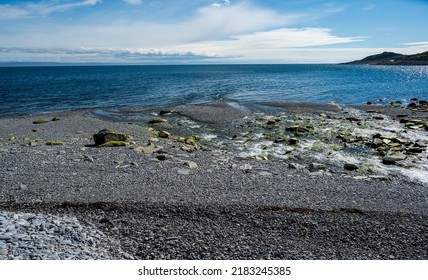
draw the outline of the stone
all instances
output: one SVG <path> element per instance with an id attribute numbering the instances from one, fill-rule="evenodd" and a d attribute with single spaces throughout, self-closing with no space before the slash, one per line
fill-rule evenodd
<path id="1" fill-rule="evenodd" d="M 158 119 L 153 119 L 148 122 L 150 124 L 166 123 L 167 121 L 166 119 L 160 118 Z"/>
<path id="2" fill-rule="evenodd" d="M 115 147 L 126 146 L 126 143 L 123 141 L 109 141 L 100 145 L 97 146 L 101 147 Z"/>
<path id="3" fill-rule="evenodd" d="M 288 166 L 289 169 L 302 170 L 306 168 L 305 166 L 297 163 L 289 163 Z"/>
<path id="4" fill-rule="evenodd" d="M 167 132 L 168 131 L 164 131 L 160 130 L 162 131 L 158 131 L 158 136 L 161 138 L 167 138 L 171 137 L 171 133 Z"/>
<path id="5" fill-rule="evenodd" d="M 90 155 L 85 155 L 84 158 L 85 161 L 94 162 L 95 161 L 93 157 Z"/>
<path id="6" fill-rule="evenodd" d="M 5 242 L 0 240 L 0 249 L 4 249 L 8 247 L 7 246 Z"/>
<path id="7" fill-rule="evenodd" d="M 161 110 L 159 114 L 160 115 L 164 115 L 176 113 L 178 112 L 174 110 Z"/>
<path id="8" fill-rule="evenodd" d="M 395 154 L 387 155 L 381 159 L 384 164 L 395 164 L 397 162 L 402 161 L 406 159 L 406 155 L 405 155 L 401 153 L 397 153 Z"/>
<path id="9" fill-rule="evenodd" d="M 281 119 L 275 118 L 267 120 L 266 124 L 269 125 L 273 125 L 281 121 Z"/>
<path id="10" fill-rule="evenodd" d="M 28 186 L 24 184 L 20 184 L 20 190 L 27 190 L 28 188 Z"/>
<path id="11" fill-rule="evenodd" d="M 198 166 L 195 162 L 189 161 L 188 160 L 185 164 L 190 168 L 188 169 L 197 169 L 198 167 Z"/>
<path id="12" fill-rule="evenodd" d="M 362 119 L 354 116 L 348 116 L 350 117 L 346 117 L 346 120 L 354 122 L 358 122 L 362 121 Z"/>
<path id="13" fill-rule="evenodd" d="M 143 152 L 145 154 L 150 154 L 154 153 L 154 152 L 156 148 L 156 147 L 153 143 L 149 143 L 151 144 L 145 147 L 137 147 L 132 150 L 139 152 Z"/>
<path id="14" fill-rule="evenodd" d="M 164 154 L 159 154 L 161 155 L 157 155 L 156 157 L 159 161 L 163 161 L 167 160 L 167 156 Z"/>
<path id="15" fill-rule="evenodd" d="M 327 168 L 324 164 L 316 163 L 311 163 L 309 166 L 309 171 L 314 172 L 320 171 L 324 171 L 328 169 Z"/>
<path id="16" fill-rule="evenodd" d="M 237 157 L 237 158 L 242 160 L 249 159 L 250 157 L 250 155 L 248 153 L 244 152 L 240 152 Z"/>
<path id="17" fill-rule="evenodd" d="M 284 129 L 287 131 L 291 131 L 295 132 L 306 133 L 310 132 L 310 128 L 309 127 L 305 127 L 297 125 L 292 125 L 294 126 L 289 126 Z"/>
<path id="18" fill-rule="evenodd" d="M 269 172 L 265 171 L 260 171 L 258 174 L 261 176 L 272 176 L 273 174 Z"/>
<path id="19" fill-rule="evenodd" d="M 154 137 L 153 137 L 149 139 L 150 144 L 151 143 L 155 143 L 159 142 L 159 139 Z"/>
<path id="20" fill-rule="evenodd" d="M 374 118 L 372 119 L 379 120 L 384 120 L 384 117 L 380 115 L 376 115 L 372 117 Z"/>
<path id="21" fill-rule="evenodd" d="M 127 141 L 127 140 L 131 139 L 131 136 L 114 131 L 112 130 L 104 129 L 93 135 L 93 138 L 95 142 L 95 145 L 99 146 L 105 144 L 109 142 L 114 142 L 118 143 Z"/>
<path id="22" fill-rule="evenodd" d="M 245 165 L 242 165 L 238 168 L 241 170 L 247 173 L 251 171 L 252 170 L 252 166 L 248 164 L 243 164 Z"/>
<path id="23" fill-rule="evenodd" d="M 9 235 L 5 234 L 1 234 L 0 236 L 0 240 L 9 240 L 13 238 Z"/>
<path id="24" fill-rule="evenodd" d="M 187 145 L 196 146 L 198 145 L 196 141 L 198 141 L 194 138 L 189 137 L 189 138 L 186 139 L 185 142 Z"/>
<path id="25" fill-rule="evenodd" d="M 64 143 L 63 141 L 59 140 L 56 140 L 52 141 L 48 141 L 44 144 L 49 145 L 63 145 Z"/>
<path id="26" fill-rule="evenodd" d="M 351 163 L 347 163 L 345 164 L 344 165 L 344 169 L 350 171 L 354 171 L 359 169 L 360 168 L 356 165 Z"/>
<path id="27" fill-rule="evenodd" d="M 185 144 L 183 144 L 181 148 L 182 150 L 191 153 L 189 152 L 193 152 L 196 151 L 200 149 L 198 145 L 196 146 Z"/>
<path id="28" fill-rule="evenodd" d="M 35 120 L 34 119 L 33 124 L 43 124 L 48 122 L 49 121 L 38 119 L 40 120 Z"/>
<path id="29" fill-rule="evenodd" d="M 378 138 L 374 138 L 371 144 L 372 149 L 373 148 L 377 148 L 383 145 L 383 143 L 382 139 Z"/>
<path id="30" fill-rule="evenodd" d="M 60 118 L 58 117 L 54 117 L 50 120 L 53 121 L 60 121 Z"/>
<path id="31" fill-rule="evenodd" d="M 177 172 L 179 175 L 188 175 L 190 174 L 190 170 L 188 169 L 178 169 Z"/>
<path id="32" fill-rule="evenodd" d="M 5 249 L 0 249 L 0 255 L 4 256 L 8 255 L 8 249 L 4 248 Z"/>
<path id="33" fill-rule="evenodd" d="M 407 153 L 418 154 L 423 153 L 425 150 L 425 148 L 414 147 L 410 147 L 412 148 L 407 149 Z"/>
<path id="34" fill-rule="evenodd" d="M 297 145 L 299 142 L 300 141 L 296 138 L 290 138 L 288 141 L 289 144 L 292 145 Z"/>

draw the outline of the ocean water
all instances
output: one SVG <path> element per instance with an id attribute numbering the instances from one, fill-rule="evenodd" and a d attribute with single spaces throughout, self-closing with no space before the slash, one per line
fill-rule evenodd
<path id="1" fill-rule="evenodd" d="M 428 99 L 428 66 L 422 66 L 303 65 L 194 65 L 192 66 L 98 66 L 0 67 L 0 115 L 16 115 L 51 112 L 87 108 L 147 107 L 220 102 L 253 102 L 266 101 L 309 102 L 358 104 L 370 101 L 377 103 L 386 103 L 398 100 L 408 102 L 410 98 Z"/>

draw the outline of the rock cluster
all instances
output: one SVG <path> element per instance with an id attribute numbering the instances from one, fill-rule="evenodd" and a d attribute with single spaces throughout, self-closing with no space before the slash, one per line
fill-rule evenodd
<path id="1" fill-rule="evenodd" d="M 111 246 L 117 246 L 110 239 L 94 226 L 90 224 L 82 224 L 76 218 L 70 217 L 63 217 L 47 214 L 40 214 L 28 213 L 22 214 L 0 211 L 0 259 L 19 260 L 75 260 L 98 259 L 113 259 L 111 252 Z"/>
<path id="2" fill-rule="evenodd" d="M 102 146 L 102 145 L 106 147 L 115 146 L 126 146 L 125 141 L 131 140 L 131 136 L 125 134 L 119 133 L 113 130 L 105 129 L 104 129 L 93 135 L 93 137 L 96 146 Z"/>

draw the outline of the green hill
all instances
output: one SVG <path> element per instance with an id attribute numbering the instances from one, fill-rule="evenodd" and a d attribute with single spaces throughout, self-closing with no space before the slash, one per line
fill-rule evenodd
<path id="1" fill-rule="evenodd" d="M 397 53 L 391 52 L 384 52 L 380 54 L 369 56 L 361 60 L 354 61 L 343 64 L 358 64 L 381 65 L 428 65 L 428 51 L 426 52 L 420 53 L 412 55 L 405 55 Z"/>

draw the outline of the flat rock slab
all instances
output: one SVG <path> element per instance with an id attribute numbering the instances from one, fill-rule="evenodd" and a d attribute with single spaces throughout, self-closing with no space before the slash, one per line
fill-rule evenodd
<path id="1" fill-rule="evenodd" d="M 233 107 L 226 103 L 217 103 L 213 104 L 193 105 L 186 106 L 182 108 L 177 108 L 178 114 L 189 117 L 197 121 L 205 123 L 216 124 L 224 124 L 232 122 L 234 120 L 239 119 L 245 116 L 243 112 Z"/>

